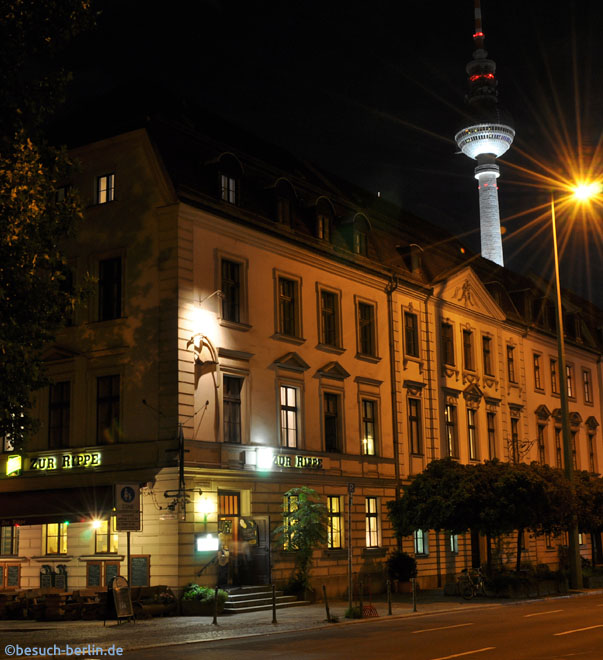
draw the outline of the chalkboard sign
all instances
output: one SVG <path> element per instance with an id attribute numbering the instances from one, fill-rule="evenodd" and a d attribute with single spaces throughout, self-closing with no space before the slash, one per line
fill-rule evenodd
<path id="1" fill-rule="evenodd" d="M 149 562 L 150 558 L 149 555 L 140 555 L 136 556 L 132 556 L 130 562 L 130 571 L 129 575 L 131 586 L 149 586 Z"/>
<path id="2" fill-rule="evenodd" d="M 117 577 L 119 570 L 119 565 L 115 563 L 107 563 L 105 566 L 105 586 L 109 586 L 113 578 Z"/>
<path id="3" fill-rule="evenodd" d="M 112 587 L 115 610 L 117 619 L 133 617 L 133 609 L 130 588 L 126 579 L 121 576 L 116 576 L 112 583 Z"/>
<path id="4" fill-rule="evenodd" d="M 97 563 L 87 562 L 87 587 L 101 587 L 101 564 Z"/>
<path id="5" fill-rule="evenodd" d="M 7 587 L 19 587 L 19 565 L 8 565 L 7 568 Z"/>
<path id="6" fill-rule="evenodd" d="M 43 588 L 49 588 L 53 586 L 52 583 L 52 573 L 41 573 L 40 576 L 40 587 Z"/>
<path id="7" fill-rule="evenodd" d="M 55 587 L 60 589 L 65 590 L 67 589 L 67 575 L 63 573 L 56 573 L 54 576 L 54 585 Z"/>

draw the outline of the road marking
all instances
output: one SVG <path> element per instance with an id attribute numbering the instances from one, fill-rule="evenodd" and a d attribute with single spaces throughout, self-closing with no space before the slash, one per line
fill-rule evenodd
<path id="1" fill-rule="evenodd" d="M 434 660 L 448 660 L 450 659 L 478 653 L 495 649 L 497 647 L 486 647 L 484 648 L 465 652 L 438 658 L 431 659 Z"/>
<path id="2" fill-rule="evenodd" d="M 594 629 L 603 627 L 603 624 L 598 624 L 596 625 L 579 629 L 571 630 L 558 633 L 555 633 L 554 636 L 558 636 L 580 632 Z"/>
<path id="3" fill-rule="evenodd" d="M 524 618 L 528 618 L 531 617 L 544 615 L 548 614 L 562 612 L 563 610 L 561 609 L 557 609 L 559 610 L 554 610 L 536 613 L 524 615 Z"/>
<path id="4" fill-rule="evenodd" d="M 463 623 L 459 624 L 441 627 L 432 628 L 428 629 L 424 629 L 412 631 L 413 634 L 416 634 L 426 632 L 436 631 L 456 628 L 474 625 L 473 623 Z"/>

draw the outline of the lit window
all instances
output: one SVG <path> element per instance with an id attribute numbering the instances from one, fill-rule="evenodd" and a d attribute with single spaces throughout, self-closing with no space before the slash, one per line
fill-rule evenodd
<path id="1" fill-rule="evenodd" d="M 553 394 L 559 394 L 558 380 L 557 359 L 550 359 L 550 365 L 551 385 L 551 389 Z"/>
<path id="2" fill-rule="evenodd" d="M 331 241 L 332 225 L 332 217 L 330 214 L 323 212 L 319 212 L 317 215 L 317 237 L 322 240 L 329 242 Z"/>
<path id="3" fill-rule="evenodd" d="M 376 337 L 375 314 L 375 306 L 364 302 L 358 302 L 357 308 L 358 324 L 358 347 L 360 355 L 372 356 L 376 356 Z"/>
<path id="4" fill-rule="evenodd" d="M 492 341 L 491 337 L 483 336 L 482 339 L 482 345 L 483 363 L 484 373 L 491 376 L 493 375 L 492 358 Z"/>
<path id="5" fill-rule="evenodd" d="M 467 410 L 467 424 L 468 440 L 469 456 L 470 460 L 478 460 L 477 434 L 476 421 L 476 410 L 469 408 Z"/>
<path id="6" fill-rule="evenodd" d="M 368 250 L 368 241 L 366 233 L 355 228 L 354 235 L 354 252 L 362 256 L 367 256 Z"/>
<path id="7" fill-rule="evenodd" d="M 48 426 L 49 430 L 48 445 L 50 449 L 69 448 L 70 426 L 70 381 L 65 381 L 50 385 L 49 390 L 49 415 Z"/>
<path id="8" fill-rule="evenodd" d="M 237 203 L 237 181 L 234 177 L 224 174 L 220 174 L 220 196 L 221 200 L 234 205 Z"/>
<path id="9" fill-rule="evenodd" d="M 417 530 L 413 532 L 414 546 L 414 551 L 416 555 L 428 555 L 428 532 L 425 530 Z"/>
<path id="10" fill-rule="evenodd" d="M 120 411 L 120 375 L 108 375 L 97 378 L 97 444 L 110 444 L 114 443 L 119 439 Z"/>
<path id="11" fill-rule="evenodd" d="M 567 393 L 569 398 L 575 398 L 574 379 L 574 369 L 572 365 L 566 365 L 567 383 Z"/>
<path id="12" fill-rule="evenodd" d="M 330 392 L 323 393 L 323 429 L 326 452 L 342 452 L 341 441 L 342 428 L 341 423 L 341 395 Z"/>
<path id="13" fill-rule="evenodd" d="M 14 525 L 4 526 L 0 527 L 0 555 L 5 556 L 14 556 L 18 555 L 19 527 Z"/>
<path id="14" fill-rule="evenodd" d="M 239 377 L 224 375 L 223 380 L 223 407 L 224 429 L 224 442 L 229 443 L 241 443 L 241 394 L 243 379 Z"/>
<path id="15" fill-rule="evenodd" d="M 449 548 L 451 553 L 454 554 L 458 554 L 458 535 L 456 534 L 450 533 L 449 536 Z"/>
<path id="16" fill-rule="evenodd" d="M 542 387 L 542 382 L 541 355 L 535 353 L 533 356 L 533 366 L 534 380 L 535 388 L 541 391 Z"/>
<path id="17" fill-rule="evenodd" d="M 464 365 L 464 369 L 472 371 L 475 367 L 474 368 L 473 345 L 473 332 L 469 330 L 465 329 L 462 331 L 463 341 L 463 349 Z"/>
<path id="18" fill-rule="evenodd" d="M 408 417 L 409 439 L 410 449 L 412 454 L 423 454 L 422 441 L 421 408 L 419 399 L 412 398 L 408 398 Z"/>
<path id="19" fill-rule="evenodd" d="M 47 524 L 45 529 L 46 533 L 46 543 L 45 552 L 47 555 L 60 554 L 67 554 L 67 535 L 68 523 L 53 523 L 51 524 Z"/>
<path id="20" fill-rule="evenodd" d="M 98 280 L 98 321 L 104 321 L 120 318 L 122 315 L 122 261 L 120 256 L 99 261 Z"/>
<path id="21" fill-rule="evenodd" d="M 407 356 L 415 357 L 419 358 L 419 343 L 418 322 L 418 318 L 416 314 L 408 312 L 404 312 L 405 339 L 405 351 Z"/>
<path id="22" fill-rule="evenodd" d="M 116 529 L 116 519 L 113 515 L 110 520 L 100 521 L 99 526 L 95 528 L 95 553 L 99 554 L 110 553 L 116 553 L 118 548 L 118 535 Z"/>
<path id="23" fill-rule="evenodd" d="M 375 401 L 368 399 L 361 399 L 362 413 L 362 455 L 376 455 L 376 405 Z"/>
<path id="24" fill-rule="evenodd" d="M 513 383 L 518 382 L 516 381 L 515 360 L 515 347 L 507 344 L 507 366 L 508 380 Z"/>
<path id="25" fill-rule="evenodd" d="M 454 355 L 453 326 L 447 323 L 442 323 L 441 328 L 442 352 L 442 359 L 444 364 L 454 366 L 455 362 Z"/>
<path id="26" fill-rule="evenodd" d="M 278 320 L 279 324 L 278 331 L 281 335 L 292 337 L 299 337 L 301 333 L 300 329 L 299 298 L 299 285 L 298 281 L 282 277 L 278 277 Z"/>
<path id="27" fill-rule="evenodd" d="M 492 412 L 487 412 L 487 427 L 488 441 L 489 457 L 492 461 L 497 455 L 496 448 L 496 413 Z"/>
<path id="28" fill-rule="evenodd" d="M 320 290 L 319 294 L 320 306 L 320 343 L 326 346 L 339 347 L 341 343 L 340 339 L 339 324 L 339 297 L 337 293 L 330 291 Z"/>
<path id="29" fill-rule="evenodd" d="M 328 520 L 328 526 L 327 530 L 328 534 L 327 539 L 327 547 L 331 549 L 337 549 L 342 547 L 342 528 L 341 505 L 340 497 L 336 496 L 330 496 L 327 498 Z"/>
<path id="30" fill-rule="evenodd" d="M 110 202 L 114 200 L 114 195 L 115 175 L 111 173 L 103 175 L 97 177 L 96 182 L 96 203 L 100 205 Z"/>
<path id="31" fill-rule="evenodd" d="M 584 403 L 593 403 L 592 386 L 592 379 L 590 370 L 583 369 L 582 373 L 583 379 L 583 383 Z"/>
<path id="32" fill-rule="evenodd" d="M 454 458 L 458 458 L 458 446 L 457 429 L 456 406 L 448 403 L 445 408 L 445 419 L 447 448 L 447 455 Z"/>
<path id="33" fill-rule="evenodd" d="M 365 502 L 365 520 L 366 542 L 366 547 L 370 548 L 379 546 L 379 528 L 378 505 L 378 501 L 377 497 L 366 497 Z"/>
<path id="34" fill-rule="evenodd" d="M 299 388 L 282 384 L 280 388 L 280 408 L 281 430 L 281 445 L 290 448 L 294 448 L 298 446 L 299 421 Z"/>

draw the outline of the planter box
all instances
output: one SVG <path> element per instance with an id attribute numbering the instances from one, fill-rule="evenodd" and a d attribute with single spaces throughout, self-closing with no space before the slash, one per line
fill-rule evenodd
<path id="1" fill-rule="evenodd" d="M 203 601 L 183 600 L 181 602 L 181 614 L 184 616 L 213 616 L 214 612 L 213 603 L 208 603 Z M 217 613 L 221 615 L 224 610 L 224 606 L 218 605 Z"/>

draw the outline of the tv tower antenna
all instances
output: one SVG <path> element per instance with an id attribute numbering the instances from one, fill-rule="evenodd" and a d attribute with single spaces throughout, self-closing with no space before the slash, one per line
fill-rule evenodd
<path id="1" fill-rule="evenodd" d="M 503 267 L 504 263 L 503 257 L 497 180 L 501 173 L 495 160 L 505 153 L 511 145 L 516 134 L 509 119 L 498 105 L 496 71 L 496 63 L 489 58 L 484 46 L 480 0 L 474 0 L 475 25 L 473 58 L 466 66 L 469 90 L 466 99 L 469 108 L 470 124 L 458 131 L 455 137 L 456 143 L 464 154 L 476 160 L 475 177 L 478 181 L 480 217 L 481 255 Z"/>

